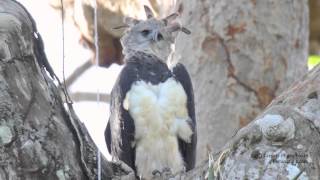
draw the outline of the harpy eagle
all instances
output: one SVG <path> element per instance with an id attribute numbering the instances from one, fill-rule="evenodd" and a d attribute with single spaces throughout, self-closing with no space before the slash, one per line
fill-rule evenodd
<path id="1" fill-rule="evenodd" d="M 189 75 L 185 67 L 179 63 L 170 68 L 166 63 L 171 53 L 171 48 L 178 31 L 182 31 L 189 35 L 190 31 L 183 27 L 178 23 L 174 21 L 179 14 L 175 13 L 161 20 L 155 19 L 150 9 L 145 5 L 147 20 L 138 20 L 131 18 L 125 18 L 126 30 L 124 35 L 121 39 L 121 43 L 123 47 L 123 53 L 125 57 L 125 65 L 120 74 L 112 90 L 111 95 L 110 118 L 105 133 L 105 139 L 109 153 L 115 158 L 124 162 L 134 170 L 137 176 L 147 179 L 151 179 L 156 171 L 161 172 L 170 169 L 170 173 L 176 173 L 184 170 L 188 171 L 194 168 L 195 163 L 197 138 L 194 99 L 192 85 Z"/>

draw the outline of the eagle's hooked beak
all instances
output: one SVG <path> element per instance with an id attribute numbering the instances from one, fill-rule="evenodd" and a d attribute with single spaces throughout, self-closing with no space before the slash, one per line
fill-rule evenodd
<path id="1" fill-rule="evenodd" d="M 152 40 L 156 42 L 163 40 L 163 34 L 162 36 L 161 32 L 158 31 L 154 31 L 152 34 Z"/>

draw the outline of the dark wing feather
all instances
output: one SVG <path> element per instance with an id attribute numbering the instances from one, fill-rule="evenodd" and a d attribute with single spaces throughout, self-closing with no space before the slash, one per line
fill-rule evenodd
<path id="1" fill-rule="evenodd" d="M 192 83 L 189 75 L 186 69 L 182 64 L 178 63 L 172 70 L 172 71 L 174 75 L 175 79 L 181 83 L 187 95 L 187 104 L 188 114 L 191 119 L 190 126 L 192 128 L 193 134 L 191 138 L 191 143 L 187 143 L 180 139 L 179 140 L 179 148 L 185 163 L 186 169 L 187 171 L 193 169 L 195 165 L 196 155 L 197 134 L 196 125 L 195 110 L 194 101 L 194 97 Z"/>
<path id="2" fill-rule="evenodd" d="M 110 116 L 107 127 L 105 131 L 105 138 L 108 150 L 113 156 L 123 161 L 135 171 L 135 150 L 133 146 L 135 130 L 134 121 L 130 115 L 128 111 L 123 108 L 123 102 L 127 92 L 130 90 L 132 84 L 137 78 L 137 74 L 134 67 L 128 63 L 123 69 L 120 74 L 112 90 L 111 95 Z"/>

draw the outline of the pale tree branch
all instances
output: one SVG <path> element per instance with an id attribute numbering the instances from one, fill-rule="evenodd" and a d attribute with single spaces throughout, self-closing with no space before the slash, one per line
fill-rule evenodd
<path id="1" fill-rule="evenodd" d="M 65 82 L 67 88 L 69 88 L 80 76 L 92 66 L 92 62 L 89 60 L 87 60 L 87 61 L 78 67 L 74 71 L 69 77 L 68 76 Z"/>
<path id="2" fill-rule="evenodd" d="M 89 101 L 97 101 L 98 99 L 98 95 L 101 102 L 105 102 L 109 103 L 110 101 L 110 94 L 100 94 L 88 92 L 73 92 L 72 94 L 71 92 L 71 97 L 74 102 Z"/>

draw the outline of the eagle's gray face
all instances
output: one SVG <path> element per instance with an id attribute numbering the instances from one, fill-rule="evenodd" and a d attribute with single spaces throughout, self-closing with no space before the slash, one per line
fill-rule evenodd
<path id="1" fill-rule="evenodd" d="M 121 39 L 121 43 L 123 47 L 123 51 L 125 55 L 129 53 L 133 50 L 134 51 L 141 51 L 149 54 L 153 54 L 163 60 L 166 60 L 169 55 L 171 51 L 171 44 L 173 43 L 174 39 L 173 35 L 166 30 L 165 24 L 161 21 L 152 18 L 145 21 L 140 21 L 135 25 L 128 29 L 125 34 Z"/>
<path id="2" fill-rule="evenodd" d="M 161 20 L 155 19 L 150 9 L 145 5 L 145 9 L 147 16 L 147 20 L 138 20 L 131 18 L 125 18 L 125 22 L 127 29 L 124 35 L 121 39 L 121 43 L 123 48 L 123 55 L 128 56 L 137 51 L 144 52 L 148 54 L 152 54 L 164 61 L 166 61 L 171 52 L 171 46 L 174 42 L 178 29 L 188 34 L 191 32 L 183 27 L 178 23 L 173 21 L 179 14 L 175 13 Z"/>

